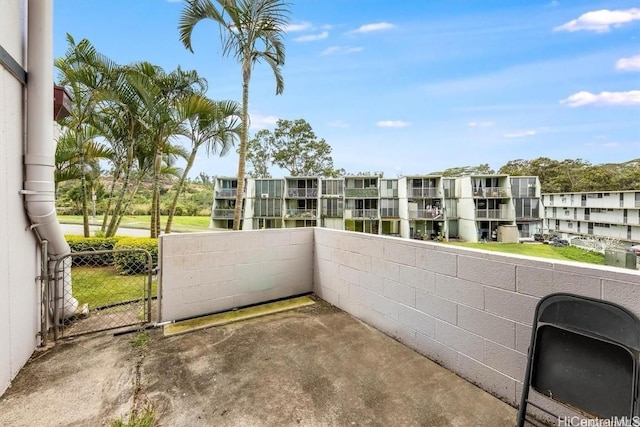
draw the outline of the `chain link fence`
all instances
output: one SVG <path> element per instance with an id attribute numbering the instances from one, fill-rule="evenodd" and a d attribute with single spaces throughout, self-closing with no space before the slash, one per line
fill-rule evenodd
<path id="1" fill-rule="evenodd" d="M 151 321 L 152 311 L 156 308 L 157 282 L 154 276 L 151 254 L 143 249 L 125 249 L 121 250 L 88 251 L 72 253 L 58 260 L 54 272 L 53 307 L 54 339 L 145 324 Z"/>

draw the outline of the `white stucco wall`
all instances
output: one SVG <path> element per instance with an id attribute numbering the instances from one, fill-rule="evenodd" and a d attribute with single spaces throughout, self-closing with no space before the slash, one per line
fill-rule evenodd
<path id="1" fill-rule="evenodd" d="M 23 121 L 23 86 L 4 67 L 0 66 L 0 197 L 3 207 L 0 211 L 0 235 L 2 239 L 0 246 L 0 327 L 0 395 L 4 392 L 12 380 L 33 352 L 37 344 L 36 335 L 39 329 L 38 292 L 39 255 L 34 235 L 28 228 L 28 223 L 23 205 L 23 197 L 18 193 L 22 189 L 24 132 Z M 24 22 L 25 2 L 21 0 L 2 0 L 0 4 L 0 44 L 16 61 L 24 66 Z"/>

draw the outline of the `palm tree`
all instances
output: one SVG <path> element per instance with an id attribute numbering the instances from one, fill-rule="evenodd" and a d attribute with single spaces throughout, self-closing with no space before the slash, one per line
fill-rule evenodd
<path id="1" fill-rule="evenodd" d="M 84 39 L 77 43 L 68 33 L 66 37 L 69 46 L 64 57 L 55 59 L 55 65 L 60 72 L 60 83 L 68 87 L 72 93 L 73 107 L 70 115 L 63 121 L 63 126 L 72 129 L 74 134 L 77 138 L 75 145 L 79 161 L 79 168 L 81 184 L 84 233 L 85 237 L 89 237 L 89 227 L 86 178 L 85 173 L 86 167 L 85 163 L 91 159 L 85 159 L 85 149 L 84 145 L 87 141 L 85 137 L 89 131 L 85 128 L 92 125 L 96 112 L 100 91 L 109 82 L 116 66 L 110 59 L 98 53 L 90 42 Z"/>
<path id="2" fill-rule="evenodd" d="M 205 19 L 211 19 L 220 26 L 223 56 L 232 55 L 241 64 L 242 78 L 242 123 L 240 133 L 240 141 L 238 167 L 238 188 L 234 213 L 233 230 L 239 230 L 244 183 L 249 117 L 248 111 L 249 97 L 249 86 L 253 67 L 257 62 L 264 61 L 272 68 L 276 81 L 276 95 L 281 94 L 284 88 L 284 81 L 280 71 L 285 59 L 285 49 L 283 39 L 285 28 L 289 21 L 289 3 L 284 0 L 216 0 L 219 8 L 210 0 L 187 0 L 179 20 L 180 39 L 186 48 L 193 52 L 191 37 L 195 25 Z"/>
<path id="3" fill-rule="evenodd" d="M 165 228 L 165 233 L 170 233 L 179 197 L 183 191 L 186 178 L 194 163 L 197 153 L 201 147 L 205 146 L 207 154 L 219 154 L 222 158 L 232 147 L 239 130 L 239 125 L 237 119 L 241 114 L 238 104 L 233 101 L 212 101 L 199 94 L 192 94 L 182 99 L 178 102 L 176 110 L 179 118 L 184 119 L 181 129 L 182 136 L 189 138 L 191 145 L 191 151 L 187 159 L 187 163 L 177 185 L 176 190 L 169 212 Z"/>

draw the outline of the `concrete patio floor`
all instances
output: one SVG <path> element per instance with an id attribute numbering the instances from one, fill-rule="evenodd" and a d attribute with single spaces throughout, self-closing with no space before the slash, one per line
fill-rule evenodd
<path id="1" fill-rule="evenodd" d="M 287 312 L 164 338 L 161 330 L 147 331 L 148 342 L 139 334 L 87 336 L 59 342 L 52 349 L 35 354 L 0 400 L 0 426 L 88 426 L 107 425 L 136 409 L 153 408 L 158 425 L 167 426 L 483 426 L 510 426 L 515 424 L 515 409 L 412 350 L 319 299 L 316 304 Z"/>

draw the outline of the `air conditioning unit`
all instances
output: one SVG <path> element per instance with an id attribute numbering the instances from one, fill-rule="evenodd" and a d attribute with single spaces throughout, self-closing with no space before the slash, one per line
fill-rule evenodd
<path id="1" fill-rule="evenodd" d="M 269 197 L 269 194 L 267 193 L 262 193 L 261 196 L 262 199 L 265 199 Z"/>

